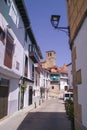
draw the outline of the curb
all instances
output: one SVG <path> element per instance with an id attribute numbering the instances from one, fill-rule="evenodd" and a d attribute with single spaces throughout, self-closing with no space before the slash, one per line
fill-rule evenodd
<path id="1" fill-rule="evenodd" d="M 10 119 L 17 117 L 15 116 L 20 116 L 25 115 L 32 110 L 36 108 L 35 107 L 34 105 L 30 105 L 30 106 L 25 107 L 22 109 L 18 111 L 17 111 L 14 113 L 10 115 L 8 115 L 4 117 L 1 119 L 0 120 L 0 124 L 1 124 L 8 120 L 12 120 Z"/>

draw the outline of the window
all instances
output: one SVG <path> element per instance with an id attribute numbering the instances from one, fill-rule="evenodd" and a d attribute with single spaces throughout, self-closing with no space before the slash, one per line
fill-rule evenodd
<path id="1" fill-rule="evenodd" d="M 69 94 L 65 94 L 65 97 L 69 97 Z"/>
<path id="2" fill-rule="evenodd" d="M 24 74 L 27 78 L 28 74 L 28 58 L 29 57 L 25 56 L 25 70 Z"/>
<path id="3" fill-rule="evenodd" d="M 30 53 L 32 53 L 32 52 L 36 54 L 37 56 L 37 52 L 36 47 L 34 44 L 29 44 L 28 48 Z"/>
<path id="4" fill-rule="evenodd" d="M 65 88 L 65 91 L 68 90 L 68 86 L 63 87 Z"/>
<path id="5" fill-rule="evenodd" d="M 18 27 L 19 23 L 19 15 L 15 6 L 14 2 L 11 0 L 10 1 L 10 5 L 9 14 L 13 21 L 16 26 Z M 8 4 L 8 3 L 7 2 L 7 4 Z"/>
<path id="6" fill-rule="evenodd" d="M 33 45 L 31 44 L 30 43 L 28 47 L 29 51 L 29 52 L 33 52 Z"/>
<path id="7" fill-rule="evenodd" d="M 81 69 L 77 71 L 76 74 L 76 78 L 77 84 L 81 84 L 82 82 L 81 73 Z"/>
<path id="8" fill-rule="evenodd" d="M 4 45 L 5 42 L 5 33 L 1 28 L 0 26 L 0 42 L 1 40 Z"/>
<path id="9" fill-rule="evenodd" d="M 7 4 L 7 0 L 4 0 L 6 4 Z"/>
<path id="10" fill-rule="evenodd" d="M 59 81 L 52 81 L 49 83 L 54 84 L 56 84 L 54 85 L 59 84 Z"/>
<path id="11" fill-rule="evenodd" d="M 34 65 L 32 65 L 32 80 L 34 80 Z"/>
<path id="12" fill-rule="evenodd" d="M 52 89 L 54 89 L 54 86 L 52 86 Z"/>
<path id="13" fill-rule="evenodd" d="M 48 55 L 48 57 L 52 56 L 51 52 L 49 52 Z"/>
<path id="14" fill-rule="evenodd" d="M 36 76 L 35 84 L 37 87 L 37 73 Z"/>
<path id="15" fill-rule="evenodd" d="M 39 86 L 39 80 L 40 82 L 39 75 L 37 73 L 35 76 L 35 85 L 38 86 Z"/>
<path id="16" fill-rule="evenodd" d="M 10 4 L 10 0 L 4 0 L 7 5 L 9 6 Z"/>
<path id="17" fill-rule="evenodd" d="M 6 46 L 5 51 L 4 66 L 5 64 L 8 68 L 12 68 L 12 63 L 13 57 L 14 47 L 14 43 L 13 45 L 14 40 L 9 32 L 7 32 Z"/>
<path id="18" fill-rule="evenodd" d="M 19 70 L 20 64 L 17 60 L 16 63 L 16 69 Z"/>
<path id="19" fill-rule="evenodd" d="M 3 86 L 9 86 L 9 80 L 2 78 L 1 79 L 1 84 L 0 85 Z"/>

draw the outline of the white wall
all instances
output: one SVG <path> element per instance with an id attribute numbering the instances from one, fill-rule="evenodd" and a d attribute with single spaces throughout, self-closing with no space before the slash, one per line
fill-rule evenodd
<path id="1" fill-rule="evenodd" d="M 76 57 L 77 55 L 76 62 L 76 70 L 77 72 L 80 68 L 81 70 L 82 84 L 78 85 L 77 84 L 78 90 L 78 101 L 80 105 L 81 103 L 82 107 L 82 121 L 83 125 L 87 128 L 87 113 L 86 115 L 87 111 L 87 58 L 86 60 L 87 52 L 87 18 L 86 18 L 76 38 L 74 42 L 74 46 L 76 46 Z"/>
<path id="2" fill-rule="evenodd" d="M 1 28 L 5 31 L 6 34 L 7 30 L 8 29 L 8 30 L 12 36 L 14 40 L 14 46 L 15 48 L 13 56 L 12 68 L 11 71 L 14 71 L 16 74 L 21 75 L 22 75 L 23 71 L 23 59 L 24 51 L 23 47 L 24 43 L 24 30 L 23 28 L 21 29 L 17 29 L 17 27 L 16 27 L 8 14 L 5 14 L 3 13 L 7 11 L 8 13 L 8 8 L 4 8 L 6 7 L 4 5 L 3 9 L 4 10 L 0 10 L 2 13 L 2 15 L 0 12 L 0 24 Z M 0 40 L 0 51 L 1 49 L 0 54 L 0 66 L 2 66 L 7 69 L 9 70 L 9 68 L 7 68 L 6 65 L 5 67 L 3 63 L 4 63 L 5 45 L 6 47 L 5 43 L 3 46 L 3 44 Z M 19 70 L 16 69 L 16 62 L 19 62 L 20 66 L 19 64 Z M 9 28 L 11 29 L 7 28 L 7 25 L 10 25 L 11 28 Z M 5 2 L 1 3 L 3 6 L 3 4 Z M 21 22 L 21 17 L 20 20 Z M 0 7 L 2 9 L 1 6 Z M 23 26 L 23 22 L 22 25 Z"/>
<path id="3" fill-rule="evenodd" d="M 24 98 L 24 107 L 28 106 L 29 94 L 29 85 L 27 83 L 27 87 L 25 91 Z"/>
<path id="4" fill-rule="evenodd" d="M 0 0 L 0 24 L 1 28 L 5 31 L 5 35 L 7 33 L 7 29 L 13 38 L 14 40 L 14 47 L 15 47 L 13 55 L 12 67 L 11 69 L 5 66 L 4 64 L 4 60 L 5 48 L 6 44 L 2 45 L 4 44 L 0 41 L 0 72 L 1 78 L 5 78 L 9 79 L 10 82 L 9 87 L 8 105 L 8 114 L 11 114 L 17 111 L 18 111 L 18 97 L 19 89 L 18 82 L 21 75 L 22 77 L 24 70 L 24 43 L 25 45 L 24 41 L 25 33 L 24 26 L 20 15 L 19 19 L 20 21 L 19 28 L 20 26 L 23 27 L 19 29 L 14 23 L 12 19 L 9 14 L 9 9 L 10 7 L 6 4 L 5 4 L 4 0 Z M 16 62 L 20 63 L 19 64 L 19 70 L 16 69 Z M 8 24 L 10 27 L 9 29 L 7 26 Z M 1 74 L 2 72 L 2 76 Z"/>
<path id="5" fill-rule="evenodd" d="M 8 114 L 12 114 L 18 110 L 18 91 L 19 93 L 18 80 L 16 79 L 10 79 L 9 91 L 8 104 Z"/>
<path id="6" fill-rule="evenodd" d="M 60 90 L 64 90 L 65 92 L 65 86 L 68 86 L 67 82 L 68 78 L 68 75 L 66 74 L 60 74 Z"/>
<path id="7" fill-rule="evenodd" d="M 40 71 L 40 87 L 44 86 L 44 79 L 43 81 L 44 77 L 43 72 L 41 73 Z"/>
<path id="8" fill-rule="evenodd" d="M 9 77 L 10 83 L 9 95 L 8 104 L 8 114 L 11 114 L 15 112 L 16 110 L 17 112 L 18 106 L 18 97 L 19 89 L 18 82 L 20 77 L 23 76 L 24 76 L 24 71 L 25 59 L 25 55 L 27 55 L 28 57 L 28 76 L 27 78 L 32 80 L 32 65 L 34 64 L 32 60 L 29 57 L 28 50 L 28 45 L 31 44 L 32 44 L 28 36 L 28 40 L 27 43 L 24 41 L 25 37 L 25 31 L 23 23 L 20 15 L 19 14 L 19 12 L 17 12 L 19 16 L 19 24 L 18 28 L 16 25 L 13 21 L 12 17 L 10 17 L 9 12 L 10 6 L 9 6 L 6 4 L 5 4 L 4 0 L 0 0 L 0 25 L 5 32 L 7 32 L 7 29 L 9 29 L 8 30 L 12 36 L 14 40 L 14 45 L 15 47 L 13 56 L 12 67 L 11 69 L 7 67 L 3 64 L 4 62 L 5 46 L 6 45 L 3 45 L 0 41 L 0 69 L 5 70 L 1 73 L 5 72 L 4 74 L 8 79 Z M 31 85 L 30 83 L 26 85 L 28 86 L 25 92 L 24 99 L 24 106 L 26 106 L 28 105 L 29 91 L 28 92 L 29 86 L 32 86 L 33 88 L 33 82 Z M 19 70 L 16 69 L 16 62 L 20 63 L 19 64 Z M 11 27 L 9 28 L 8 28 L 7 27 L 8 24 Z M 2 76 L 1 78 L 3 78 Z"/>
<path id="9" fill-rule="evenodd" d="M 61 79 L 60 80 L 60 90 L 65 90 L 65 86 L 67 86 L 67 80 Z"/>
<path id="10" fill-rule="evenodd" d="M 33 61 L 29 58 L 29 75 L 28 75 L 31 80 L 32 78 L 32 65 L 34 65 Z"/>

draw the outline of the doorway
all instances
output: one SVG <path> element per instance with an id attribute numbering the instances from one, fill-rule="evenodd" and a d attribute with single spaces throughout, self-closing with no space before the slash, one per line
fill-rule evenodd
<path id="1" fill-rule="evenodd" d="M 9 87 L 9 81 L 4 79 L 1 80 L 0 89 L 0 119 L 7 115 L 8 107 L 8 101 Z"/>
<path id="2" fill-rule="evenodd" d="M 32 103 L 32 87 L 30 85 L 29 90 L 29 105 L 33 104 Z"/>

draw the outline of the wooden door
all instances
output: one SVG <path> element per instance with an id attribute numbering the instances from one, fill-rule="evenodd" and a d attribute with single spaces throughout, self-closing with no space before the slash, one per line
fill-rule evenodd
<path id="1" fill-rule="evenodd" d="M 8 105 L 8 92 L 9 88 L 8 90 L 9 87 L 5 86 L 7 87 L 1 86 L 0 87 L 0 119 L 7 115 Z"/>

